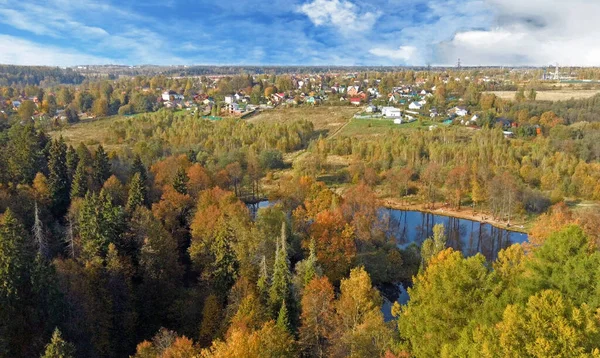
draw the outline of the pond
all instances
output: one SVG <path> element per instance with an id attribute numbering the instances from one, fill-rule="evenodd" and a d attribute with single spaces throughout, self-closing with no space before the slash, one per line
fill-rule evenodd
<path id="1" fill-rule="evenodd" d="M 438 224 L 444 224 L 447 241 L 447 246 L 459 250 L 467 257 L 480 253 L 489 261 L 495 260 L 499 251 L 514 244 L 528 242 L 527 234 L 499 228 L 487 223 L 422 212 L 390 209 L 382 209 L 382 215 L 387 226 L 388 234 L 396 238 L 398 247 L 402 249 L 414 243 L 420 246 L 425 239 L 433 235 L 433 227 Z M 399 295 L 397 301 L 401 304 L 406 304 L 410 298 L 403 284 L 398 284 Z M 386 321 L 393 319 L 391 312 L 392 302 L 385 298 L 382 308 Z"/>
<path id="2" fill-rule="evenodd" d="M 420 246 L 424 240 L 433 235 L 433 227 L 438 224 L 444 224 L 447 241 L 447 246 L 460 251 L 467 257 L 480 253 L 489 261 L 495 260 L 499 251 L 514 244 L 527 242 L 529 238 L 526 234 L 496 227 L 490 224 L 471 220 L 423 212 L 381 208 L 381 215 L 389 236 L 396 238 L 398 247 L 403 249 L 414 243 Z M 401 304 L 407 304 L 409 296 L 403 284 L 398 284 L 398 291 L 399 295 L 396 300 Z M 259 209 L 268 207 L 272 205 L 269 201 L 263 201 L 256 204 L 248 205 L 253 218 L 255 217 Z M 385 299 L 382 310 L 387 321 L 392 319 L 391 313 L 392 301 Z"/>

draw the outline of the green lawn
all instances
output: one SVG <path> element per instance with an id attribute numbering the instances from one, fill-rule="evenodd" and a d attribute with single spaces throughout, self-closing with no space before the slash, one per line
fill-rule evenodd
<path id="1" fill-rule="evenodd" d="M 347 124 L 337 136 L 375 136 L 388 134 L 390 130 L 399 129 L 412 129 L 426 128 L 430 125 L 435 123 L 427 119 L 404 124 L 396 124 L 390 119 L 357 119 L 353 118 L 348 125 Z"/>

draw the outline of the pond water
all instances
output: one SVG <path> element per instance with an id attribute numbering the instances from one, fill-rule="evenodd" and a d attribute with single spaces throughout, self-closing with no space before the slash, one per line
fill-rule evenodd
<path id="1" fill-rule="evenodd" d="M 507 230 L 495 227 L 489 224 L 475 221 L 428 213 L 390 209 L 382 209 L 382 215 L 386 222 L 389 235 L 395 237 L 399 248 L 405 248 L 413 242 L 420 246 L 425 239 L 432 236 L 434 225 L 443 224 L 447 240 L 447 246 L 461 251 L 466 256 L 471 256 L 481 252 L 489 261 L 495 260 L 499 251 L 516 243 L 525 243 L 528 239 L 527 234 Z"/>
<path id="2" fill-rule="evenodd" d="M 434 225 L 444 224 L 447 241 L 447 246 L 459 250 L 467 257 L 480 253 L 489 261 L 495 260 L 499 251 L 514 244 L 528 242 L 527 234 L 511 231 L 493 226 L 489 224 L 475 221 L 428 213 L 390 209 L 382 209 L 382 216 L 386 222 L 389 235 L 396 238 L 398 247 L 402 249 L 414 243 L 420 246 L 425 239 L 432 236 Z M 399 296 L 396 301 L 401 304 L 406 304 L 410 298 L 403 284 L 398 285 Z M 391 312 L 392 302 L 385 297 L 382 308 L 386 321 L 393 319 Z"/>
<path id="3" fill-rule="evenodd" d="M 381 215 L 389 235 L 396 238 L 398 247 L 402 249 L 414 243 L 420 246 L 424 240 L 433 235 L 433 227 L 438 224 L 444 224 L 447 241 L 447 246 L 460 251 L 467 257 L 480 253 L 489 261 L 495 260 L 499 251 L 514 244 L 528 242 L 527 234 L 499 228 L 487 223 L 416 211 L 411 211 L 382 208 Z M 400 283 L 398 286 L 399 296 L 396 300 L 401 304 L 407 304 L 409 296 L 404 286 Z M 248 206 L 254 218 L 259 209 L 271 206 L 270 202 L 264 201 Z M 391 312 L 392 302 L 385 298 L 382 310 L 387 321 L 392 319 Z"/>

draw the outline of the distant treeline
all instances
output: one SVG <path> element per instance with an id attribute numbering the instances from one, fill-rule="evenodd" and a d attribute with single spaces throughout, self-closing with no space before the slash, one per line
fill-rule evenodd
<path id="1" fill-rule="evenodd" d="M 70 68 L 62 69 L 58 67 L 26 66 L 0 65 L 0 86 L 19 85 L 24 85 L 51 86 L 59 84 L 78 84 L 82 83 L 85 77 L 79 73 Z"/>

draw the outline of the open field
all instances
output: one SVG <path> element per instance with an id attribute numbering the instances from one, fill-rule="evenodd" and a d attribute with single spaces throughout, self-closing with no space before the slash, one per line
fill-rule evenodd
<path id="1" fill-rule="evenodd" d="M 356 107 L 351 107 L 347 106 L 343 107 L 327 107 L 326 106 L 309 108 L 305 107 L 297 108 L 285 108 L 269 110 L 262 112 L 247 121 L 256 123 L 261 122 L 275 122 L 282 123 L 286 121 L 293 121 L 306 119 L 313 122 L 316 130 L 326 131 L 329 134 L 333 134 L 346 124 L 358 110 Z"/>
<path id="2" fill-rule="evenodd" d="M 440 124 L 438 123 L 434 123 L 429 120 L 419 121 L 403 124 L 396 124 L 390 119 L 352 119 L 349 124 L 342 129 L 338 135 L 339 136 L 345 136 L 360 137 L 386 135 L 391 129 L 410 129 L 425 128 L 432 124 Z"/>
<path id="3" fill-rule="evenodd" d="M 118 149 L 120 145 L 116 143 L 107 143 L 107 139 L 110 133 L 110 126 L 116 122 L 125 120 L 125 117 L 117 116 L 113 116 L 95 120 L 87 120 L 66 127 L 62 129 L 55 130 L 49 133 L 53 137 L 57 137 L 62 136 L 67 144 L 75 146 L 82 142 L 88 145 L 102 144 L 108 150 Z"/>
<path id="4" fill-rule="evenodd" d="M 560 101 L 572 99 L 582 99 L 589 98 L 595 95 L 600 93 L 600 90 L 588 90 L 564 89 L 566 90 L 546 91 L 539 91 L 538 90 L 536 100 L 553 101 Z M 486 93 L 491 93 L 503 99 L 514 100 L 516 92 L 512 91 L 495 91 Z"/>

